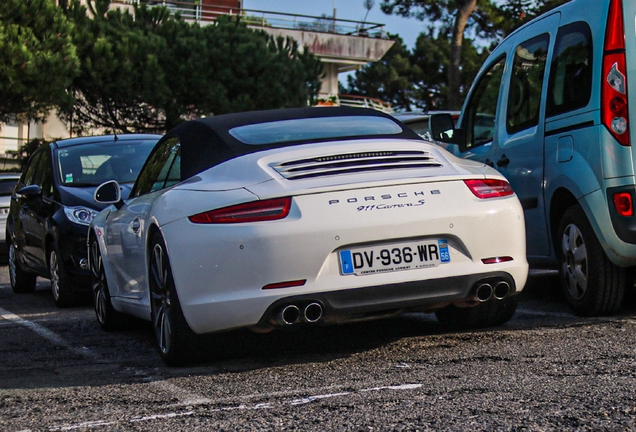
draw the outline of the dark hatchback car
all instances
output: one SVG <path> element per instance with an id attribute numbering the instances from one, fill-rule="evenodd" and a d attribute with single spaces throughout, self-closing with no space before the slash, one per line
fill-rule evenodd
<path id="1" fill-rule="evenodd" d="M 55 303 L 61 307 L 72 305 L 80 292 L 90 292 L 90 280 L 88 270 L 86 238 L 91 219 L 105 206 L 94 201 L 95 188 L 107 180 L 115 180 L 122 186 L 122 196 L 127 196 L 149 153 L 161 136 L 148 134 L 126 134 L 74 138 L 52 142 L 39 148 L 28 161 L 13 194 L 6 226 L 10 280 L 13 292 L 32 292 L 35 288 L 37 276 L 49 278 Z"/>

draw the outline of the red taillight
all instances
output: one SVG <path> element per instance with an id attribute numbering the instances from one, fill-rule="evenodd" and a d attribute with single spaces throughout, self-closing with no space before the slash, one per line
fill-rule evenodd
<path id="1" fill-rule="evenodd" d="M 622 5 L 620 0 L 611 0 L 604 45 L 602 95 L 602 120 L 603 124 L 620 144 L 626 146 L 630 146 L 629 129 L 629 120 L 626 73 L 625 40 Z"/>
<path id="2" fill-rule="evenodd" d="M 282 282 L 274 283 L 266 285 L 262 287 L 263 290 L 272 289 L 276 289 L 293 287 L 304 286 L 306 282 L 306 278 L 302 280 L 298 280 Z"/>
<path id="3" fill-rule="evenodd" d="M 508 256 L 504 256 L 502 257 L 496 257 L 486 258 L 482 259 L 482 263 L 487 264 L 494 264 L 512 261 L 513 259 L 512 257 Z"/>
<path id="4" fill-rule="evenodd" d="M 621 0 L 612 0 L 610 4 L 609 14 L 606 29 L 605 42 L 604 47 L 605 51 L 621 50 L 625 50 L 625 40 L 624 25 Z"/>
<path id="5" fill-rule="evenodd" d="M 614 194 L 613 199 L 615 208 L 619 215 L 628 217 L 634 215 L 633 206 L 632 195 L 627 192 L 621 192 Z"/>
<path id="6" fill-rule="evenodd" d="M 201 213 L 189 217 L 189 220 L 194 223 L 207 224 L 224 224 L 254 222 L 278 220 L 288 216 L 291 206 L 291 197 L 281 198 L 245 203 Z"/>
<path id="7" fill-rule="evenodd" d="M 509 183 L 503 180 L 491 179 L 476 179 L 474 180 L 464 180 L 465 183 L 476 197 L 481 199 L 501 197 L 511 195 L 514 193 Z"/>

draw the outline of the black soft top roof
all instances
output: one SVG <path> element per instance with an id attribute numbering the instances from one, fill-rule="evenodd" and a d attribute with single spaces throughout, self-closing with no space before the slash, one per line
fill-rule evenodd
<path id="1" fill-rule="evenodd" d="M 181 145 L 181 176 L 182 180 L 189 178 L 215 165 L 242 155 L 262 151 L 273 148 L 312 143 L 346 140 L 377 138 L 408 139 L 423 140 L 420 136 L 389 115 L 373 109 L 342 107 L 308 107 L 246 112 L 213 116 L 194 120 L 181 124 L 167 133 L 166 138 L 178 135 Z M 316 139 L 292 140 L 257 145 L 245 144 L 230 133 L 232 129 L 242 126 L 288 120 L 315 118 L 342 117 L 355 116 L 375 117 L 387 119 L 398 125 L 401 132 L 388 134 L 334 135 Z"/>

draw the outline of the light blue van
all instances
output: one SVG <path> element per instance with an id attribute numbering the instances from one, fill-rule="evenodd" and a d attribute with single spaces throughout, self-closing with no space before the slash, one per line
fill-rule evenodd
<path id="1" fill-rule="evenodd" d="M 507 37 L 491 54 L 480 70 L 464 104 L 456 130 L 452 126 L 452 119 L 442 114 L 430 119 L 434 138 L 453 144 L 447 147 L 459 156 L 482 161 L 496 168 L 507 177 L 521 200 L 526 216 L 528 260 L 534 265 L 558 267 L 565 297 L 576 314 L 591 316 L 615 313 L 621 305 L 626 288 L 633 282 L 628 276 L 630 267 L 636 266 L 636 216 L 633 209 L 636 196 L 636 125 L 631 125 L 632 120 L 636 121 L 636 0 L 573 0 L 528 23 Z M 505 242 L 506 238 L 492 238 L 493 242 Z"/>

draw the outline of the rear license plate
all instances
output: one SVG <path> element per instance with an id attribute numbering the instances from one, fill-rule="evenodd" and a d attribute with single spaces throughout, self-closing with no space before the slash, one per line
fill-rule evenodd
<path id="1" fill-rule="evenodd" d="M 431 267 L 435 267 L 441 264 L 450 262 L 450 256 L 447 240 L 428 240 L 430 241 L 407 242 L 378 246 L 343 250 L 339 252 L 340 267 L 342 275 L 365 275 Z"/>

